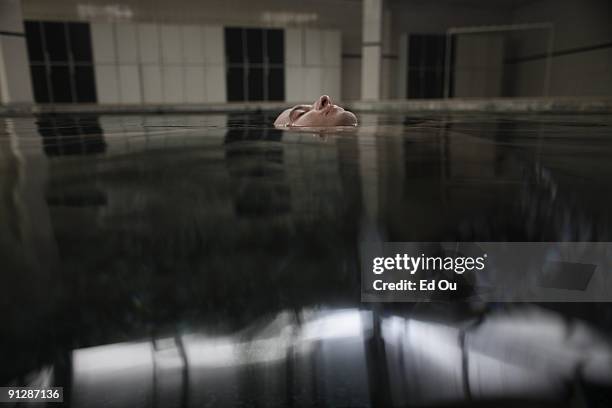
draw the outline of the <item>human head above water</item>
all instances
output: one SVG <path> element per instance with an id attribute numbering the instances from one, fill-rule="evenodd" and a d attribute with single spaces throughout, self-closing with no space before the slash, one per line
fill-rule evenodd
<path id="1" fill-rule="evenodd" d="M 275 126 L 304 127 L 318 127 L 341 126 L 357 126 L 357 118 L 353 113 L 345 110 L 341 106 L 334 105 L 330 97 L 326 95 L 322 95 L 311 105 L 297 105 L 282 112 L 277 118 L 274 123 Z"/>

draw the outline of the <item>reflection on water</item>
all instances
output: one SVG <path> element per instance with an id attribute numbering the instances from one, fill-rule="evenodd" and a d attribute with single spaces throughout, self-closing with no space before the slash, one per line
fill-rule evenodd
<path id="1" fill-rule="evenodd" d="M 261 128 L 244 126 L 233 128 L 229 128 L 225 137 L 225 157 L 235 196 L 235 212 L 237 217 L 254 217 L 277 216 L 291 212 L 291 191 L 287 182 L 284 161 L 284 149 L 281 141 L 283 131 L 276 129 Z M 231 117 L 227 120 L 232 123 Z"/>
<path id="2" fill-rule="evenodd" d="M 58 369 L 46 367 L 30 379 L 34 383 L 54 383 L 57 375 L 71 392 L 66 395 L 72 407 L 177 407 L 258 405 L 267 406 L 430 406 L 466 403 L 513 401 L 516 406 L 524 406 L 525 402 L 556 403 L 576 395 L 588 402 L 593 394 L 587 387 L 603 389 L 612 386 L 612 344 L 590 327 L 580 322 L 568 322 L 556 314 L 533 307 L 522 307 L 502 312 L 494 312 L 477 322 L 430 321 L 416 311 L 404 317 L 354 309 L 284 311 L 254 323 L 237 332 L 224 335 L 212 335 L 204 331 L 159 335 L 150 340 L 106 344 L 72 351 L 69 365 Z"/>
<path id="3" fill-rule="evenodd" d="M 84 387 L 97 376 L 89 371 L 107 367 L 95 350 L 126 353 L 136 360 L 111 357 L 148 378 L 150 359 L 163 358 L 168 370 L 141 398 L 179 398 L 185 407 L 227 397 L 208 394 L 198 382 L 219 381 L 218 392 L 231 394 L 235 383 L 240 385 L 240 401 L 275 405 L 289 399 L 331 405 L 343 403 L 339 396 L 357 387 L 347 405 L 383 404 L 391 386 L 395 404 L 438 404 L 432 394 L 459 401 L 483 394 L 488 398 L 558 394 L 572 378 L 568 367 L 550 368 L 560 379 L 547 378 L 510 356 L 516 375 L 499 368 L 502 347 L 479 344 L 477 365 L 466 365 L 465 351 L 441 332 L 457 339 L 457 327 L 489 313 L 496 307 L 465 304 L 445 310 L 431 306 L 423 325 L 405 323 L 414 305 L 375 306 L 396 316 L 374 324 L 357 351 L 348 346 L 327 350 L 325 341 L 301 341 L 315 346 L 306 360 L 287 359 L 287 349 L 295 353 L 297 331 L 302 337 L 307 326 L 303 311 L 319 307 L 359 307 L 372 320 L 370 307 L 359 303 L 359 243 L 365 240 L 398 241 L 612 241 L 611 140 L 612 116 L 553 117 L 464 115 L 420 117 L 361 115 L 362 126 L 353 132 L 319 134 L 272 129 L 273 114 L 237 115 L 61 116 L 4 119 L 0 124 L 0 251 L 4 276 L 0 300 L 5 319 L 0 337 L 7 340 L 1 352 L 0 383 L 24 383 L 28 374 L 52 365 L 57 373 L 73 370 L 74 400 L 87 405 Z M 612 309 L 604 304 L 546 306 L 568 319 L 573 316 L 606 333 L 612 322 Z M 205 371 L 185 381 L 184 368 L 190 336 L 194 336 L 194 361 L 204 361 L 212 353 L 232 367 Z M 248 329 L 265 316 L 285 317 L 284 334 L 272 333 L 273 343 L 262 342 Z M 400 370 L 390 356 L 393 335 L 417 348 Z M 251 367 L 278 363 L 285 367 L 266 372 L 254 383 L 235 370 L 236 361 Z M 521 340 L 518 352 L 527 363 L 540 352 L 532 340 Z M 417 329 L 442 318 L 449 322 L 423 341 Z M 573 364 L 585 356 L 565 350 L 545 361 Z M 358 379 L 348 385 L 342 382 L 343 351 Z M 218 340 L 244 331 L 247 341 L 231 347 Z M 530 380 L 510 380 L 501 388 L 494 378 L 519 375 Z M 393 320 L 402 323 L 400 332 L 382 336 Z M 129 352 L 115 345 L 141 338 L 155 340 L 132 344 Z M 511 325 L 530 324 L 528 315 L 518 315 Z M 451 373 L 442 386 L 433 379 L 446 370 Z M 285 379 L 287 370 L 298 377 L 290 388 Z M 132 406 L 133 402 L 116 398 L 118 406 Z M 203 327 L 213 338 L 199 338 Z M 588 342 L 600 337 L 585 333 Z M 440 366 L 449 359 L 453 368 Z"/>
<path id="4" fill-rule="evenodd" d="M 96 117 L 80 116 L 74 117 L 70 116 L 42 115 L 36 122 L 39 132 L 43 139 L 43 145 L 44 151 L 48 156 L 77 155 L 103 153 L 106 148 L 102 130 Z"/>

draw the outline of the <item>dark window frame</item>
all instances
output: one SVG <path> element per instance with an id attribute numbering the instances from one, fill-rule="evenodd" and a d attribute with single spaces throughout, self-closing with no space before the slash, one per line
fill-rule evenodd
<path id="1" fill-rule="evenodd" d="M 446 34 L 431 34 L 409 33 L 407 44 L 406 89 L 406 99 L 419 99 L 444 98 L 444 82 L 446 75 L 446 41 L 448 40 Z M 455 45 L 454 38 L 451 39 L 450 72 L 449 76 L 451 95 L 448 97 L 452 97 L 453 82 L 454 78 L 454 51 Z"/>
<path id="2" fill-rule="evenodd" d="M 95 81 L 95 68 L 93 60 L 93 46 L 91 42 L 91 34 L 89 22 L 76 22 L 32 20 L 25 20 L 26 38 L 28 44 L 28 55 L 31 78 L 36 103 L 97 103 L 97 91 Z M 48 27 L 52 25 L 60 25 L 64 38 L 65 60 L 55 60 L 51 58 L 49 45 L 45 33 Z M 88 39 L 78 45 L 90 48 L 86 50 L 81 49 L 81 54 L 85 54 L 84 58 L 77 60 L 74 55 L 72 35 L 82 35 L 87 32 Z M 67 81 L 60 81 L 62 84 L 54 84 L 55 73 L 60 72 L 63 68 L 68 68 Z M 40 55 L 31 55 L 31 50 L 40 48 Z M 83 78 L 83 72 L 87 72 L 87 83 L 78 80 Z M 69 98 L 65 94 L 61 98 L 59 90 L 64 92 L 68 88 Z M 38 36 L 37 40 L 31 36 Z M 79 74 L 80 78 L 77 78 L 77 70 Z"/>
<path id="3" fill-rule="evenodd" d="M 276 29 L 245 27 L 225 27 L 224 36 L 226 67 L 226 81 L 227 97 L 228 101 L 285 101 L 285 89 L 284 85 L 285 77 L 284 48 L 285 41 L 284 30 L 280 29 Z M 261 31 L 262 42 L 261 46 L 262 62 L 251 62 L 249 59 L 249 51 L 253 54 L 253 50 L 248 49 L 249 43 L 247 33 L 253 30 L 257 30 Z M 274 58 L 283 62 L 271 62 L 268 47 L 269 42 L 268 37 L 273 32 L 280 34 L 282 39 L 279 45 L 280 52 L 275 53 Z M 261 94 L 261 98 L 253 99 L 249 88 L 253 85 L 250 82 L 250 76 L 255 74 L 259 69 L 262 79 L 260 88 Z M 242 92 L 235 93 L 240 96 L 235 99 L 232 95 L 234 91 L 233 87 L 237 85 L 231 81 L 232 72 L 236 73 L 238 70 L 242 70 Z M 241 37 L 241 50 L 240 57 L 236 58 L 236 51 L 229 42 L 229 38 L 234 37 L 239 30 Z M 274 83 L 270 75 L 275 72 L 280 72 L 281 80 L 280 92 L 271 92 L 271 87 Z M 231 62 L 232 59 L 242 61 L 240 62 Z M 233 31 L 232 36 L 229 35 L 231 29 Z M 270 95 L 273 93 L 278 93 L 278 95 Z M 274 39 L 278 41 L 279 37 Z"/>

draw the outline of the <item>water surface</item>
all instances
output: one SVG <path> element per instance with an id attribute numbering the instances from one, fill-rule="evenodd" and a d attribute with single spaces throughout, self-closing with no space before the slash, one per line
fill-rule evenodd
<path id="1" fill-rule="evenodd" d="M 0 123 L 0 259 L 4 284 L 0 288 L 3 316 L 0 382 L 23 384 L 29 373 L 55 366 L 55 382 L 74 381 L 74 406 L 92 404 L 79 392 L 78 379 L 82 377 L 73 365 L 75 350 L 185 335 L 233 336 L 273 324 L 302 330 L 304 312 L 313 322 L 312 311 L 354 310 L 350 313 L 375 313 L 360 320 L 357 331 L 377 334 L 367 341 L 365 349 L 350 349 L 355 355 L 368 356 L 364 376 L 348 384 L 320 385 L 337 391 L 356 388 L 366 393 L 352 402 L 357 406 L 391 402 L 398 404 L 434 405 L 440 401 L 428 399 L 426 381 L 401 380 L 413 385 L 412 398 L 385 400 L 391 386 L 384 352 L 367 342 L 385 338 L 375 327 L 381 327 L 384 315 L 402 319 L 424 314 L 428 322 L 442 320 L 454 328 L 497 309 L 490 305 L 388 305 L 384 307 L 360 304 L 359 243 L 379 239 L 380 241 L 612 241 L 612 115 L 360 115 L 361 126 L 353 131 L 332 132 L 282 130 L 271 127 L 275 114 L 40 116 L 35 118 L 2 118 Z M 575 320 L 607 335 L 612 324 L 612 309 L 607 304 L 543 306 L 561 329 Z M 278 391 L 278 385 L 255 386 L 248 375 L 234 404 L 299 405 L 296 389 L 284 385 L 280 395 L 259 401 L 260 388 Z M 442 402 L 472 401 L 474 391 L 462 384 Z M 190 399 L 183 387 L 179 406 L 214 403 L 211 395 Z M 339 402 L 320 390 L 312 401 L 333 405 Z M 545 387 L 534 392 L 536 396 L 562 395 Z M 124 399 L 102 403 L 101 406 L 126 406 Z M 342 365 L 333 361 L 324 366 L 329 374 Z M 420 354 L 417 366 L 436 366 Z M 371 380 L 374 372 L 385 374 L 381 384 Z M 145 398 L 127 405 L 150 405 Z M 528 323 L 531 310 L 518 320 Z M 527 342 L 524 352 L 535 352 Z"/>

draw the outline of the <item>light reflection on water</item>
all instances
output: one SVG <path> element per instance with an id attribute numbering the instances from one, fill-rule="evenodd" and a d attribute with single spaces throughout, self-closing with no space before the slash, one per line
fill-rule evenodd
<path id="1" fill-rule="evenodd" d="M 67 356 L 70 350 L 123 342 L 177 330 L 197 331 L 201 324 L 227 335 L 251 326 L 252 321 L 284 311 L 316 307 L 359 307 L 358 247 L 361 240 L 400 241 L 611 241 L 611 116 L 556 117 L 464 115 L 412 116 L 360 115 L 361 126 L 353 132 L 310 133 L 273 129 L 273 115 L 216 115 L 84 116 L 54 116 L 2 119 L 0 130 L 0 252 L 5 278 L 0 294 L 5 315 L 2 338 L 8 339 L 0 370 L 2 384 Z M 611 308 L 601 305 L 553 306 L 566 316 L 576 316 L 608 331 L 612 320 Z M 476 314 L 474 305 L 431 313 L 460 323 Z M 390 305 L 401 319 L 412 305 Z M 412 385 L 425 392 L 425 381 Z"/>
<path id="2" fill-rule="evenodd" d="M 260 320 L 233 334 L 216 336 L 204 331 L 161 336 L 148 340 L 109 344 L 73 350 L 68 367 L 52 371 L 51 375 L 68 381 L 66 397 L 73 407 L 223 406 L 252 405 L 277 406 L 441 406 L 512 401 L 518 406 L 527 402 L 560 403 L 576 392 L 583 398 L 593 397 L 584 387 L 607 389 L 612 385 L 612 344 L 589 326 L 577 321 L 570 324 L 557 314 L 534 307 L 522 306 L 511 310 L 492 312 L 478 322 L 432 321 L 415 312 L 405 317 L 355 309 L 285 311 Z M 51 369 L 43 369 L 39 377 L 48 377 Z"/>

